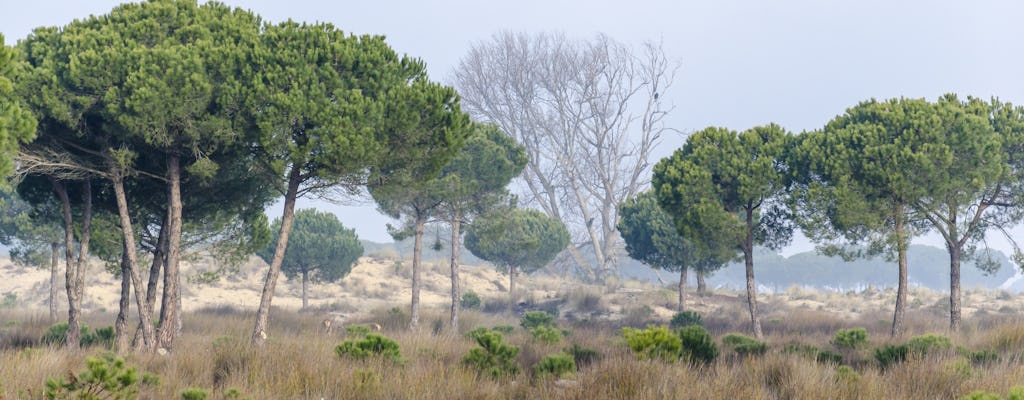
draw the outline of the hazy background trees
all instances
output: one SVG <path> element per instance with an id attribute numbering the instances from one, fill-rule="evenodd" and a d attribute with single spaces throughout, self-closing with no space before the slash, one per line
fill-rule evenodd
<path id="1" fill-rule="evenodd" d="M 521 33 L 503 32 L 473 46 L 454 71 L 455 86 L 463 97 L 464 108 L 476 119 L 496 125 L 526 148 L 529 162 L 521 178 L 520 197 L 524 206 L 536 207 L 548 215 L 564 222 L 571 230 L 573 246 L 568 248 L 581 276 L 588 280 L 601 282 L 617 274 L 618 204 L 643 190 L 648 185 L 652 151 L 668 128 L 663 121 L 673 107 L 665 103 L 662 95 L 671 88 L 678 65 L 667 57 L 659 43 L 646 43 L 639 48 L 630 47 L 602 34 L 587 40 L 578 40 L 554 33 Z"/>

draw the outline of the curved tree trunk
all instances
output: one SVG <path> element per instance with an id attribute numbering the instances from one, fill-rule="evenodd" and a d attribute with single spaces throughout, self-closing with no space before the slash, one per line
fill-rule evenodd
<path id="1" fill-rule="evenodd" d="M 753 228 L 754 222 L 753 209 L 749 208 L 746 211 L 746 235 L 743 243 L 743 247 L 746 275 L 746 289 L 749 313 L 751 320 L 752 330 L 755 338 L 759 339 L 763 338 L 763 334 L 760 319 L 758 313 L 758 308 L 756 298 L 756 286 L 753 265 Z"/>
<path id="2" fill-rule="evenodd" d="M 130 284 L 134 286 L 136 302 L 143 339 L 143 348 L 155 348 L 156 336 L 152 324 L 147 322 L 152 321 L 152 304 L 147 301 L 148 294 L 143 292 L 141 274 L 135 250 L 137 247 L 134 234 L 134 229 L 128 209 L 127 201 L 122 180 L 119 175 L 115 175 L 115 179 L 112 179 L 113 186 L 117 203 L 124 246 L 122 265 L 123 282 L 122 287 L 122 303 L 129 304 L 126 298 L 130 296 L 127 279 L 131 280 Z"/>
<path id="3" fill-rule="evenodd" d="M 291 168 L 285 199 L 280 229 L 274 255 L 267 274 L 259 308 L 256 315 L 254 329 L 250 341 L 251 345 L 260 346 L 266 343 L 267 331 L 269 323 L 269 314 L 273 296 L 290 235 L 294 220 L 294 209 L 301 178 L 300 168 L 296 163 Z"/>
<path id="4" fill-rule="evenodd" d="M 127 257 L 128 249 L 123 244 L 121 264 L 121 287 L 118 313 L 114 323 L 115 331 L 115 350 L 118 352 L 124 352 L 130 349 L 130 339 L 128 336 L 128 316 L 130 312 L 130 297 L 131 285 L 130 276 L 131 272 L 129 268 Z"/>
<path id="5" fill-rule="evenodd" d="M 423 218 L 417 217 L 415 222 L 413 263 L 412 267 L 413 271 L 412 281 L 411 310 L 410 315 L 409 330 L 416 330 L 419 321 L 420 299 L 420 281 L 422 257 L 422 240 L 425 222 Z"/>
<path id="6" fill-rule="evenodd" d="M 49 308 L 50 324 L 56 322 L 58 312 L 57 299 L 59 291 L 59 242 L 51 242 L 50 245 L 51 250 L 50 273 Z"/>
<path id="7" fill-rule="evenodd" d="M 304 310 L 308 308 L 308 287 L 309 281 L 308 270 L 303 269 L 302 274 L 302 309 Z"/>
<path id="8" fill-rule="evenodd" d="M 704 272 L 698 269 L 696 272 L 697 286 L 697 294 L 700 296 L 704 296 L 708 294 L 707 289 Z"/>
<path id="9" fill-rule="evenodd" d="M 167 174 L 169 183 L 168 204 L 168 250 L 166 264 L 164 268 L 164 282 L 157 341 L 160 347 L 171 349 L 176 335 L 178 284 L 182 213 L 180 178 L 180 158 L 176 155 L 168 155 L 167 164 Z"/>
<path id="10" fill-rule="evenodd" d="M 891 332 L 891 337 L 896 337 L 902 335 L 907 297 L 907 240 L 904 225 L 904 213 L 903 204 L 901 203 L 896 206 L 894 213 L 895 234 L 896 232 L 898 259 L 898 290 Z"/>
<path id="11" fill-rule="evenodd" d="M 159 283 L 160 273 L 166 260 L 167 234 L 167 228 L 169 224 L 166 217 L 159 231 L 157 241 L 152 252 L 152 259 L 145 296 L 145 306 L 150 312 L 150 317 L 147 322 L 152 326 L 153 324 L 152 316 L 154 315 L 156 305 L 157 287 Z M 136 329 L 134 341 L 136 349 L 142 350 L 147 345 L 143 336 L 143 324 L 141 320 Z M 154 330 L 153 341 L 150 342 L 155 344 L 155 327 Z"/>
<path id="12" fill-rule="evenodd" d="M 686 310 L 685 301 L 686 288 L 687 276 L 687 268 L 683 267 L 680 271 L 680 281 L 678 285 L 678 293 L 679 301 L 677 311 L 682 312 Z"/>
<path id="13" fill-rule="evenodd" d="M 451 223 L 452 234 L 451 243 L 451 260 L 450 264 L 451 270 L 451 294 L 450 329 L 452 333 L 458 333 L 458 321 L 461 304 L 461 290 L 459 272 L 460 267 L 459 263 L 460 241 L 460 218 L 458 213 L 454 213 Z"/>

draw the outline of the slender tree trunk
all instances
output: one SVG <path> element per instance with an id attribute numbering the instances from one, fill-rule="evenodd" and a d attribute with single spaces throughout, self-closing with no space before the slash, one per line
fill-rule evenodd
<path id="1" fill-rule="evenodd" d="M 59 242 L 51 242 L 50 245 L 51 250 L 50 271 L 49 309 L 50 313 L 50 320 L 51 324 L 56 322 L 58 312 L 57 299 L 59 291 Z"/>
<path id="2" fill-rule="evenodd" d="M 182 213 L 180 179 L 181 175 L 180 168 L 180 158 L 176 155 L 169 155 L 167 161 L 167 174 L 169 183 L 168 204 L 168 249 L 166 265 L 164 267 L 164 281 L 162 301 L 157 338 L 158 347 L 171 348 L 176 335 L 178 284 Z"/>
<path id="3" fill-rule="evenodd" d="M 260 306 L 257 311 L 254 328 L 251 338 L 251 344 L 255 346 L 261 346 L 266 343 L 270 308 L 274 292 L 279 275 L 294 220 L 294 209 L 299 186 L 301 182 L 301 173 L 299 164 L 293 164 L 289 176 L 288 187 L 286 192 L 281 225 L 273 258 L 269 268 L 261 298 Z"/>
<path id="4" fill-rule="evenodd" d="M 146 287 L 145 300 L 145 306 L 150 312 L 150 316 L 146 322 L 152 327 L 154 322 L 152 318 L 156 306 L 157 288 L 159 281 L 161 271 L 166 259 L 167 235 L 167 228 L 169 225 L 166 218 L 160 228 L 157 241 L 154 246 L 153 253 L 153 258 L 149 272 L 149 279 Z M 146 342 L 143 337 L 143 321 L 140 322 L 136 329 L 134 342 L 137 349 L 142 350 L 146 347 Z M 155 330 L 154 328 L 153 340 L 149 342 L 155 344 Z"/>
<path id="5" fill-rule="evenodd" d="M 118 210 L 124 246 L 122 272 L 123 276 L 122 293 L 124 297 L 121 303 L 129 303 L 127 299 L 130 295 L 126 286 L 128 284 L 127 280 L 131 279 L 130 284 L 134 286 L 136 303 L 138 311 L 140 327 L 142 331 L 143 348 L 156 348 L 156 336 L 152 323 L 152 303 L 148 301 L 149 294 L 143 292 L 143 284 L 138 260 L 135 249 L 137 249 L 132 222 L 130 216 L 122 179 L 119 174 L 115 174 L 115 179 L 112 179 L 112 185 L 114 189 Z M 154 283 L 153 295 L 155 300 L 155 285 Z"/>
<path id="6" fill-rule="evenodd" d="M 302 309 L 304 310 L 308 308 L 308 282 L 309 284 L 308 270 L 303 269 L 302 274 Z"/>
<path id="7" fill-rule="evenodd" d="M 85 293 L 85 283 L 84 281 L 89 262 L 89 254 L 91 234 L 92 206 L 92 185 L 90 180 L 83 181 L 83 211 L 81 231 L 81 236 L 79 242 L 79 250 L 76 275 L 76 285 L 78 306 L 81 310 L 81 304 L 84 299 Z"/>
<path id="8" fill-rule="evenodd" d="M 128 336 L 128 320 L 130 312 L 131 273 L 128 260 L 128 249 L 123 244 L 121 264 L 121 287 L 119 305 L 119 311 L 115 320 L 115 348 L 117 352 L 124 352 L 130 349 L 130 339 Z"/>
<path id="9" fill-rule="evenodd" d="M 66 335 L 66 346 L 70 349 L 78 349 L 80 345 L 80 328 L 79 323 L 80 315 L 77 299 L 77 291 L 75 287 L 76 277 L 76 268 L 74 260 L 74 230 L 70 202 L 66 187 L 63 182 L 50 178 L 51 183 L 61 202 L 62 211 L 65 227 L 65 255 L 66 259 L 65 278 L 65 290 L 68 300 L 68 327 Z"/>
<path id="10" fill-rule="evenodd" d="M 763 334 L 757 306 L 756 293 L 756 288 L 754 272 L 753 253 L 753 230 L 754 220 L 752 207 L 746 210 L 746 234 L 744 239 L 743 248 L 746 273 L 746 287 L 748 306 L 751 320 L 752 330 L 755 338 L 759 339 L 763 338 Z"/>
<path id="11" fill-rule="evenodd" d="M 183 303 L 181 277 L 178 273 L 177 291 L 176 295 L 175 308 L 176 308 L 175 313 L 174 327 L 175 331 L 175 337 L 179 336 L 182 331 L 183 327 L 183 310 L 182 301 Z"/>
<path id="12" fill-rule="evenodd" d="M 687 274 L 687 268 L 683 267 L 680 271 L 680 281 L 678 285 L 678 294 L 679 300 L 678 307 L 677 311 L 682 312 L 686 310 L 685 301 L 686 288 Z"/>
<path id="13" fill-rule="evenodd" d="M 509 266 L 509 312 L 514 314 L 515 308 L 515 285 L 516 265 Z"/>
<path id="14" fill-rule="evenodd" d="M 459 315 L 461 304 L 461 292 L 459 272 L 460 267 L 459 263 L 460 241 L 460 222 L 461 224 L 459 213 L 453 213 L 453 217 L 451 223 L 452 234 L 451 243 L 451 300 L 452 298 L 450 317 L 450 329 L 453 334 L 458 332 Z"/>
<path id="15" fill-rule="evenodd" d="M 420 281 L 422 262 L 422 241 L 425 221 L 424 218 L 418 216 L 415 222 L 414 241 L 412 288 L 411 303 L 411 315 L 409 325 L 409 330 L 414 330 L 418 327 L 420 306 Z"/>
<path id="16" fill-rule="evenodd" d="M 961 320 L 961 294 L 960 281 L 961 253 L 962 251 L 960 247 L 954 244 L 948 244 L 950 260 L 950 330 L 954 332 L 960 330 Z"/>
<path id="17" fill-rule="evenodd" d="M 697 286 L 697 293 L 699 296 L 703 296 L 707 295 L 707 289 L 704 272 L 698 269 L 696 272 Z"/>
<path id="18" fill-rule="evenodd" d="M 894 218 L 898 257 L 898 285 L 897 296 L 891 332 L 891 337 L 896 337 L 902 335 L 907 297 L 907 243 L 906 234 L 904 226 L 904 204 L 898 203 L 894 212 Z"/>

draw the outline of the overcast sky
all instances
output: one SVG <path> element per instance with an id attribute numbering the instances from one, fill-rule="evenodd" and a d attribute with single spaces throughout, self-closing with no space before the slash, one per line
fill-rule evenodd
<path id="1" fill-rule="evenodd" d="M 252 10 L 273 23 L 287 19 L 330 22 L 346 31 L 359 34 L 383 34 L 397 51 L 424 59 L 433 78 L 447 83 L 450 72 L 473 43 L 487 40 L 497 31 L 562 31 L 573 37 L 588 38 L 600 32 L 631 45 L 650 40 L 662 41 L 668 54 L 682 63 L 676 84 L 666 95 L 677 107 L 669 124 L 685 133 L 716 125 L 739 130 L 774 121 L 794 132 L 816 129 L 851 105 L 868 98 L 923 97 L 933 100 L 947 91 L 986 98 L 996 96 L 1016 104 L 1024 104 L 1024 2 L 1008 0 L 953 1 L 813 0 L 604 1 L 526 0 L 500 2 L 472 0 L 424 1 L 313 1 L 229 0 L 224 3 Z M 95 0 L 0 0 L 0 31 L 9 45 L 28 35 L 35 26 L 64 25 L 74 19 L 107 12 L 120 1 Z M 363 239 L 390 241 L 382 225 L 389 220 L 375 213 L 373 206 L 347 207 L 306 202 L 300 206 L 315 206 L 335 211 L 346 225 L 354 226 Z M 681 145 L 682 137 L 671 137 L 666 139 L 658 153 L 659 159 Z M 811 248 L 805 241 L 800 241 L 785 253 Z M 280 214 L 279 207 L 267 211 L 272 219 Z M 993 240 L 994 247 L 1007 248 L 1001 240 Z M 934 237 L 923 242 L 938 245 Z"/>

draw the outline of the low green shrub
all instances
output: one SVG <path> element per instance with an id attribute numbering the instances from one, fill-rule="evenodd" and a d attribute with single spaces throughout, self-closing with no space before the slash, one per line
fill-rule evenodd
<path id="1" fill-rule="evenodd" d="M 482 333 L 475 338 L 479 347 L 470 350 L 463 360 L 465 364 L 478 371 L 479 375 L 497 379 L 510 378 L 518 374 L 519 366 L 515 359 L 521 350 L 516 346 L 505 344 L 501 333 L 491 331 Z"/>
<path id="2" fill-rule="evenodd" d="M 62 378 L 51 378 L 45 383 L 44 394 L 47 399 L 75 399 L 94 400 L 111 398 L 118 399 L 134 399 L 138 392 L 139 374 L 134 367 L 127 367 L 124 360 L 109 354 L 100 359 L 92 358 L 87 358 L 87 366 L 86 370 L 77 374 L 69 373 L 67 382 Z"/>
<path id="3" fill-rule="evenodd" d="M 675 314 L 670 321 L 670 328 L 676 329 L 692 325 L 703 325 L 703 323 L 701 315 L 692 311 L 683 311 Z"/>
<path id="4" fill-rule="evenodd" d="M 205 400 L 209 394 L 205 390 L 200 388 L 191 387 L 183 390 L 180 394 L 182 400 Z"/>
<path id="5" fill-rule="evenodd" d="M 467 292 L 463 294 L 460 303 L 460 307 L 463 309 L 480 309 L 482 302 L 480 297 L 476 293 L 471 291 L 467 291 Z"/>
<path id="6" fill-rule="evenodd" d="M 874 352 L 874 356 L 880 367 L 880 368 L 885 369 L 894 364 L 905 361 L 909 352 L 909 347 L 905 344 L 894 345 L 892 344 L 889 344 L 876 348 Z"/>
<path id="7" fill-rule="evenodd" d="M 529 330 L 532 336 L 535 341 L 547 344 L 554 344 L 561 341 L 563 337 L 563 332 L 555 327 L 542 325 L 537 327 L 536 327 Z"/>
<path id="8" fill-rule="evenodd" d="M 581 368 L 601 359 L 602 355 L 597 351 L 593 349 L 583 347 L 576 344 L 562 350 L 567 354 L 571 355 L 577 367 Z"/>
<path id="9" fill-rule="evenodd" d="M 744 335 L 736 333 L 731 333 L 726 335 L 722 339 L 723 346 L 731 348 L 736 354 L 743 356 L 762 355 L 767 351 L 767 345 L 766 343 Z"/>
<path id="10" fill-rule="evenodd" d="M 546 356 L 534 366 L 535 375 L 539 378 L 571 378 L 577 369 L 573 356 L 563 353 Z"/>
<path id="11" fill-rule="evenodd" d="M 1017 386 L 1010 389 L 1006 397 L 1000 396 L 999 394 L 981 391 L 975 391 L 968 395 L 961 398 L 961 400 L 1024 400 L 1024 386 Z"/>
<path id="12" fill-rule="evenodd" d="M 358 360 L 362 360 L 372 356 L 378 356 L 399 363 L 403 362 L 400 352 L 399 345 L 394 341 L 388 338 L 378 334 L 369 334 L 361 340 L 351 340 L 343 342 L 335 347 L 336 354 L 340 357 L 349 357 Z"/>
<path id="13" fill-rule="evenodd" d="M 957 353 L 969 360 L 973 364 L 986 364 L 998 361 L 999 359 L 999 355 L 996 351 L 988 349 L 973 351 L 963 346 L 957 346 Z"/>
<path id="14" fill-rule="evenodd" d="M 932 334 L 927 334 L 925 335 L 917 336 L 910 339 L 907 343 L 908 348 L 910 352 L 916 355 L 921 356 L 925 355 L 931 352 L 947 350 L 953 347 L 951 341 L 948 337 Z"/>
<path id="15" fill-rule="evenodd" d="M 676 335 L 679 337 L 682 349 L 682 356 L 687 358 L 691 364 L 699 362 L 706 364 L 712 362 L 719 355 L 719 350 L 712 337 L 701 325 L 691 325 L 676 330 Z"/>
<path id="16" fill-rule="evenodd" d="M 855 349 L 863 347 L 868 344 L 868 338 L 866 328 L 852 328 L 850 329 L 841 329 L 836 332 L 830 343 L 838 348 L 844 348 Z"/>
<path id="17" fill-rule="evenodd" d="M 554 326 L 554 315 L 544 311 L 527 311 L 522 317 L 519 325 L 528 330 L 542 326 Z"/>
<path id="18" fill-rule="evenodd" d="M 366 325 L 350 325 L 345 328 L 346 334 L 350 336 L 365 337 L 371 333 L 371 328 Z"/>
<path id="19" fill-rule="evenodd" d="M 789 354 L 793 354 L 815 360 L 816 362 L 828 364 L 841 364 L 843 361 L 843 356 L 830 350 L 823 350 L 812 345 L 800 343 L 791 343 L 784 346 L 783 352 Z"/>
<path id="20" fill-rule="evenodd" d="M 669 361 L 677 359 L 682 355 L 682 344 L 680 336 L 673 334 L 667 327 L 661 326 L 649 326 L 645 329 L 641 330 L 627 327 L 623 328 L 623 333 L 628 345 L 633 352 L 637 353 L 637 358 L 658 359 Z"/>
<path id="21" fill-rule="evenodd" d="M 506 335 L 510 334 L 514 331 L 514 327 L 509 325 L 497 325 L 493 327 L 492 326 L 492 330 Z"/>
<path id="22" fill-rule="evenodd" d="M 81 347 L 88 347 L 101 345 L 107 348 L 112 348 L 115 334 L 113 327 L 108 326 L 92 331 L 86 323 L 80 323 L 80 338 L 79 342 Z M 66 343 L 68 326 L 67 322 L 60 322 L 50 326 L 41 339 L 41 343 L 48 345 L 60 346 Z"/>

